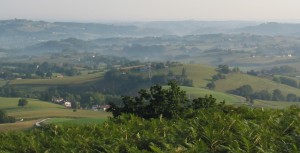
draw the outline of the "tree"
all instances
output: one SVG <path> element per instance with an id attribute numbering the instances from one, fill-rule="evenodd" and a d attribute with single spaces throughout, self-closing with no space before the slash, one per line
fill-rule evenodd
<path id="1" fill-rule="evenodd" d="M 14 123 L 16 121 L 14 117 L 10 116 L 9 117 L 5 111 L 0 109 L 0 123 Z"/>
<path id="2" fill-rule="evenodd" d="M 195 109 L 207 108 L 212 107 L 217 105 L 216 103 L 216 99 L 211 96 L 213 95 L 207 96 L 207 95 L 204 97 L 200 97 L 196 99 L 194 99 L 192 103 L 192 107 Z"/>
<path id="3" fill-rule="evenodd" d="M 218 72 L 221 73 L 226 74 L 230 73 L 230 69 L 228 65 L 219 65 L 217 69 Z"/>
<path id="4" fill-rule="evenodd" d="M 285 98 L 282 93 L 279 89 L 275 89 L 273 92 L 272 100 L 275 101 L 284 101 L 285 99 Z"/>
<path id="5" fill-rule="evenodd" d="M 52 76 L 52 72 L 48 71 L 46 74 L 46 77 L 51 78 Z"/>
<path id="6" fill-rule="evenodd" d="M 236 73 L 240 72 L 240 71 L 239 67 L 234 67 L 232 70 L 232 72 Z"/>
<path id="7" fill-rule="evenodd" d="M 251 86 L 249 85 L 244 85 L 240 87 L 233 91 L 233 93 L 244 97 L 250 97 L 250 96 L 253 92 L 253 90 Z"/>
<path id="8" fill-rule="evenodd" d="M 270 93 L 266 90 L 261 90 L 263 91 L 256 92 L 253 94 L 251 96 L 252 99 L 256 99 L 267 100 L 271 100 L 272 98 L 272 94 Z"/>
<path id="9" fill-rule="evenodd" d="M 298 101 L 297 95 L 290 93 L 289 95 L 288 93 L 286 100 L 290 102 L 294 102 Z"/>
<path id="10" fill-rule="evenodd" d="M 184 67 L 182 68 L 181 77 L 185 77 L 183 78 L 187 77 L 186 70 Z"/>
<path id="11" fill-rule="evenodd" d="M 220 73 L 217 74 L 212 76 L 212 80 L 215 81 L 222 79 L 226 79 L 226 76 L 224 74 Z"/>
<path id="12" fill-rule="evenodd" d="M 19 98 L 18 105 L 19 106 L 23 107 L 27 105 L 28 103 L 27 99 L 23 98 L 21 98 L 20 100 Z"/>
<path id="13" fill-rule="evenodd" d="M 298 82 L 292 79 L 291 79 L 284 77 L 280 77 L 280 81 L 283 85 L 284 84 L 297 88 L 298 88 Z"/>
<path id="14" fill-rule="evenodd" d="M 207 84 L 206 87 L 211 90 L 214 90 L 216 86 L 214 82 L 211 82 Z"/>
<path id="15" fill-rule="evenodd" d="M 161 88 L 163 87 L 159 85 L 152 86 L 149 91 L 142 89 L 139 91 L 139 95 L 135 97 L 123 96 L 122 99 L 124 107 L 120 107 L 115 105 L 111 103 L 111 108 L 109 109 L 113 114 L 115 118 L 123 113 L 131 113 L 136 115 L 147 119 L 150 118 L 157 118 L 161 115 L 164 117 L 169 118 L 178 117 L 188 105 L 188 99 L 186 95 L 185 91 L 180 90 L 180 88 L 175 81 L 172 81 L 167 84 L 170 86 L 168 89 Z"/>
<path id="16" fill-rule="evenodd" d="M 111 107 L 107 110 L 113 113 L 113 117 L 118 117 L 124 113 L 129 114 L 134 114 L 140 117 L 147 119 L 154 118 L 158 118 L 162 116 L 169 119 L 178 117 L 182 116 L 185 112 L 185 110 L 194 109 L 208 108 L 221 105 L 216 105 L 216 99 L 211 96 L 206 96 L 202 98 L 195 99 L 191 101 L 188 99 L 185 91 L 180 90 L 180 88 L 175 81 L 168 82 L 169 88 L 166 89 L 159 85 L 152 86 L 149 90 L 141 89 L 136 97 L 124 96 L 122 98 L 122 104 L 118 106 L 114 103 L 110 103 Z M 224 102 L 220 104 L 224 105 Z"/>

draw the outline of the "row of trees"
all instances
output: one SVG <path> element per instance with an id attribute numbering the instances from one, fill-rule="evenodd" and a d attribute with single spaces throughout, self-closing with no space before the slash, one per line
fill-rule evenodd
<path id="1" fill-rule="evenodd" d="M 231 92 L 231 93 L 248 98 L 249 99 L 257 99 L 264 100 L 281 101 L 285 101 L 296 102 L 300 101 L 300 97 L 297 97 L 297 95 L 292 93 L 290 93 L 286 96 L 284 96 L 281 90 L 277 89 L 273 90 L 273 91 L 271 94 L 269 91 L 265 90 L 263 90 L 255 92 L 254 91 L 250 85 L 244 85 L 232 91 Z"/>
<path id="2" fill-rule="evenodd" d="M 299 88 L 300 86 L 296 80 L 290 78 L 284 77 L 274 77 L 273 80 L 274 81 L 278 83 L 284 84 L 292 87 Z"/>
<path id="3" fill-rule="evenodd" d="M 48 78 L 52 77 L 53 73 L 60 73 L 67 76 L 72 76 L 80 74 L 78 70 L 76 69 L 74 65 L 70 64 L 65 64 L 59 65 L 51 63 L 45 62 L 41 63 L 1 63 L 0 66 L 0 78 L 10 80 L 10 79 L 21 78 L 27 79 L 36 78 L 43 78 L 47 77 Z"/>
<path id="4" fill-rule="evenodd" d="M 255 76 L 261 76 L 278 75 L 289 74 L 293 74 L 297 72 L 298 72 L 297 69 L 288 65 L 282 65 L 284 66 L 276 67 L 276 66 L 270 69 L 265 69 L 258 71 L 251 70 L 247 72 L 247 74 Z"/>

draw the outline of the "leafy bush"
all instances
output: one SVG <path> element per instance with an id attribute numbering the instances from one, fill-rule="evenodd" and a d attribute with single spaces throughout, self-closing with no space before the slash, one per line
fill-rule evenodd
<path id="1" fill-rule="evenodd" d="M 167 120 L 165 118 L 161 118 L 146 120 L 131 114 L 124 114 L 116 118 L 112 118 L 102 124 L 76 125 L 48 125 L 41 128 L 36 128 L 28 131 L 24 131 L 7 133 L 0 133 L 0 150 L 4 152 L 299 152 L 300 146 L 299 142 L 300 130 L 300 118 L 298 117 L 300 110 L 297 106 L 284 110 L 266 110 L 258 108 L 253 109 L 245 107 L 223 106 L 197 110 L 189 109 L 179 118 Z"/>
<path id="2" fill-rule="evenodd" d="M 10 116 L 9 117 L 5 111 L 0 109 L 0 124 L 3 123 L 14 123 L 16 120 L 14 117 Z"/>

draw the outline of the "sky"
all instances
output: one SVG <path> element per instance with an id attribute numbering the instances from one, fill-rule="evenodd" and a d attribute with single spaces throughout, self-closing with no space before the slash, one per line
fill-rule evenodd
<path id="1" fill-rule="evenodd" d="M 113 21 L 160 21 L 183 20 L 207 20 L 220 21 L 229 20 L 274 21 L 300 21 L 300 0 L 0 0 L 0 20 L 13 19 L 26 19 L 35 20 L 58 21 L 94 21 L 98 22 Z"/>

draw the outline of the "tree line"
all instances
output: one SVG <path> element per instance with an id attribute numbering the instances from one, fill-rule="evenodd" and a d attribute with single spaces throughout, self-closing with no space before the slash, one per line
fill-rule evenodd
<path id="1" fill-rule="evenodd" d="M 276 89 L 271 92 L 267 91 L 268 90 L 263 90 L 254 92 L 253 88 L 249 85 L 244 85 L 234 90 L 230 91 L 230 93 L 238 95 L 246 98 L 251 101 L 251 100 L 256 99 L 264 100 L 281 101 L 298 102 L 300 102 L 300 96 L 299 98 L 296 94 L 290 93 L 286 95 L 288 96 L 284 96 L 281 90 L 277 89 Z"/>

